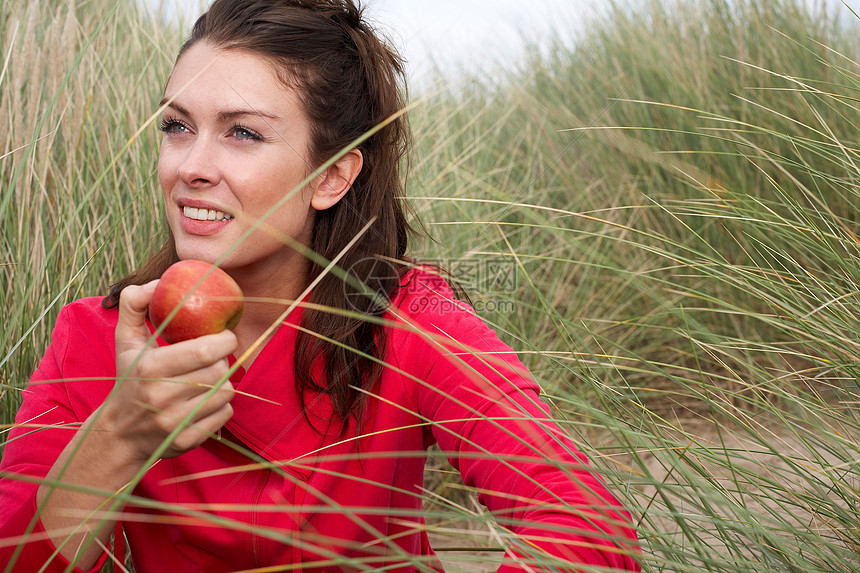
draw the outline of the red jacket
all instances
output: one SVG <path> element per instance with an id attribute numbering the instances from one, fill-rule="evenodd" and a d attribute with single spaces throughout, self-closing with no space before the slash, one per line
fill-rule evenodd
<path id="1" fill-rule="evenodd" d="M 121 519 L 137 572 L 225 572 L 278 564 L 300 564 L 303 571 L 332 571 L 326 559 L 354 558 L 355 571 L 400 564 L 391 571 L 438 570 L 424 527 L 421 489 L 427 448 L 436 442 L 500 523 L 524 541 L 517 554 L 553 554 L 568 562 L 636 570 L 635 537 L 628 517 L 563 432 L 547 420 L 548 410 L 538 397 L 539 390 L 513 352 L 467 306 L 454 302 L 448 284 L 424 272 L 411 272 L 387 317 L 398 324 L 388 329 L 386 369 L 368 402 L 358 430 L 351 424 L 351 438 L 339 438 L 340 424 L 327 425 L 333 411 L 325 395 L 309 399 L 307 416 L 299 409 L 292 382 L 293 349 L 301 311 L 293 313 L 246 372 L 240 369 L 231 380 L 240 393 L 233 400 L 234 415 L 224 428 L 222 441 L 210 440 L 186 455 L 156 462 L 134 491 Z M 48 349 L 30 383 L 0 463 L 0 564 L 8 564 L 20 545 L 12 571 L 32 573 L 49 561 L 46 573 L 65 571 L 67 564 L 45 538 L 36 514 L 36 482 L 27 478 L 43 478 L 81 423 L 109 396 L 115 377 L 114 332 L 118 311 L 101 309 L 99 299 L 88 297 L 62 309 Z M 513 561 L 507 560 L 501 571 L 523 570 Z M 163 505 L 153 510 L 148 499 Z M 246 454 L 229 448 L 237 443 Z"/>

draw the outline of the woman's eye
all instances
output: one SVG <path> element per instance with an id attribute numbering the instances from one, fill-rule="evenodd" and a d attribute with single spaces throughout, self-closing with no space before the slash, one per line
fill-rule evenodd
<path id="1" fill-rule="evenodd" d="M 262 137 L 254 131 L 244 127 L 240 126 L 235 126 L 232 130 L 233 135 L 238 139 L 245 140 L 261 141 Z"/>
<path id="2" fill-rule="evenodd" d="M 160 131 L 168 134 L 183 133 L 187 131 L 187 127 L 181 122 L 177 120 L 171 119 L 163 119 L 159 127 Z"/>

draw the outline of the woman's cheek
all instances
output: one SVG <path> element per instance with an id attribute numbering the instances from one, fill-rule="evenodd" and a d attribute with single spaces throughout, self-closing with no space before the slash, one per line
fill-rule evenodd
<path id="1" fill-rule="evenodd" d="M 170 175 L 171 171 L 169 165 L 169 159 L 165 154 L 163 148 L 162 149 L 157 166 L 158 172 L 158 177 L 160 185 L 166 196 L 166 194 L 171 185 Z M 174 168 L 173 173 L 175 174 L 177 170 Z"/>

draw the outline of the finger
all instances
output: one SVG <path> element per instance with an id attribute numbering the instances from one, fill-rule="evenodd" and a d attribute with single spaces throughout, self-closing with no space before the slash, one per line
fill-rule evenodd
<path id="1" fill-rule="evenodd" d="M 148 372 L 144 371 L 142 379 L 145 383 L 140 384 L 137 388 L 137 400 L 150 405 L 157 411 L 177 410 L 185 407 L 186 403 L 194 398 L 210 392 L 214 386 L 218 385 L 220 391 L 228 391 L 231 399 L 233 389 L 227 377 L 229 366 L 226 359 L 207 367 L 177 376 L 169 377 L 163 376 L 147 376 Z M 181 412 L 187 412 L 187 408 Z"/>
<path id="2" fill-rule="evenodd" d="M 228 403 L 213 412 L 208 416 L 200 420 L 195 424 L 200 427 L 201 427 L 210 434 L 214 434 L 220 430 L 232 417 L 234 412 L 232 406 Z"/>
<path id="3" fill-rule="evenodd" d="M 177 424 L 184 420 L 186 424 L 193 424 L 229 404 L 234 395 L 233 385 L 227 380 L 222 387 L 213 392 L 211 386 L 203 386 L 203 391 L 191 396 L 178 396 L 169 392 L 160 394 L 153 399 L 142 401 L 146 408 L 158 416 L 157 424 L 166 434 L 173 431 Z M 192 384 L 184 381 L 169 381 L 174 387 L 183 392 L 185 388 L 192 387 Z M 195 385 L 197 390 L 202 387 Z"/>
<path id="4" fill-rule="evenodd" d="M 172 443 L 172 448 L 176 455 L 180 455 L 199 446 L 209 438 L 213 436 L 229 421 L 233 414 L 233 409 L 228 403 L 226 405 L 212 413 L 208 416 L 199 420 L 181 432 Z"/>
<path id="5" fill-rule="evenodd" d="M 199 425 L 202 420 L 229 405 L 235 394 L 232 384 L 228 380 L 224 385 L 211 395 L 207 394 L 201 394 L 191 399 L 186 402 L 186 408 L 190 411 L 195 411 L 193 418 L 193 422 Z"/>
<path id="6" fill-rule="evenodd" d="M 146 324 L 147 311 L 158 279 L 141 286 L 131 285 L 125 288 L 120 294 L 119 315 L 115 332 L 116 344 L 116 351 L 118 355 L 128 351 L 139 351 L 143 349 L 151 338 L 151 334 Z"/>
<path id="7" fill-rule="evenodd" d="M 238 341 L 235 335 L 229 329 L 219 333 L 179 342 L 170 345 L 156 348 L 151 351 L 150 360 L 159 365 L 160 371 L 156 374 L 160 377 L 182 377 L 191 373 L 194 379 L 198 381 L 208 377 L 210 386 L 225 374 L 228 368 L 226 358 L 235 352 L 238 347 Z M 215 373 L 208 369 L 216 365 L 219 372 Z M 223 365 L 217 365 L 223 361 Z"/>
<path id="8" fill-rule="evenodd" d="M 129 404 L 149 410 L 157 414 L 173 412 L 181 417 L 188 410 L 184 408 L 187 401 L 210 391 L 228 370 L 226 363 L 211 368 L 209 372 L 195 372 L 186 374 L 180 377 L 169 377 L 161 374 L 157 365 L 150 367 L 151 362 L 142 360 L 137 364 L 120 391 L 116 392 L 110 402 L 121 408 L 129 408 Z"/>

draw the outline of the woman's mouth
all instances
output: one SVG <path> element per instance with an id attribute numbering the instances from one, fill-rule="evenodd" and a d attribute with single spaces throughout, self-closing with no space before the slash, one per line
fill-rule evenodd
<path id="1" fill-rule="evenodd" d="M 215 209 L 202 208 L 183 205 L 180 210 L 181 214 L 179 222 L 181 229 L 186 233 L 190 235 L 201 236 L 209 236 L 217 234 L 223 229 L 230 225 L 234 218 L 234 216 Z"/>
<path id="2" fill-rule="evenodd" d="M 190 206 L 183 206 L 183 215 L 190 219 L 200 221 L 221 221 L 233 219 L 233 215 L 228 215 L 223 212 L 210 209 L 189 207 Z"/>

